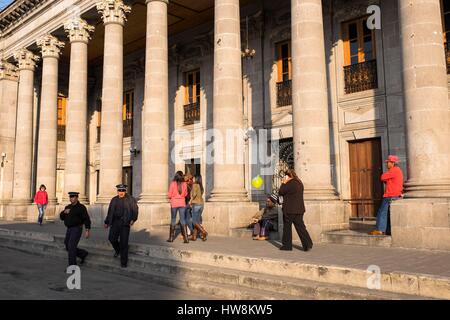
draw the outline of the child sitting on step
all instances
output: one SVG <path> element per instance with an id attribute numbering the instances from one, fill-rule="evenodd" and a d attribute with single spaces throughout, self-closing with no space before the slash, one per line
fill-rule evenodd
<path id="1" fill-rule="evenodd" d="M 258 240 L 262 241 L 268 239 L 269 233 L 271 231 L 276 231 L 278 228 L 278 209 L 277 204 L 279 204 L 279 200 L 277 194 L 272 194 L 267 198 L 266 203 L 266 208 L 262 209 L 253 217 L 252 224 L 254 224 L 253 229 L 253 240 Z"/>

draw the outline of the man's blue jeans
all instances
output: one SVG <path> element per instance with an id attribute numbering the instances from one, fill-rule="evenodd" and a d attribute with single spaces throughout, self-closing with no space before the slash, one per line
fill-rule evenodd
<path id="1" fill-rule="evenodd" d="M 177 212 L 179 212 L 180 219 L 180 223 L 183 225 L 186 224 L 186 207 L 180 207 L 178 208 L 171 208 L 171 223 L 172 225 L 176 225 L 176 220 Z"/>
<path id="2" fill-rule="evenodd" d="M 388 220 L 388 216 L 390 205 L 393 201 L 399 199 L 399 197 L 385 197 L 387 198 L 383 198 L 383 200 L 377 214 L 376 230 L 386 233 Z"/>

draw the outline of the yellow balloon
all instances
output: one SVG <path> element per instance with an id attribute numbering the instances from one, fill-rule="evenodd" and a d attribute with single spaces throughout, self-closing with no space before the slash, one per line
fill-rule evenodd
<path id="1" fill-rule="evenodd" d="M 258 176 L 252 179 L 252 184 L 253 188 L 258 189 L 260 189 L 262 186 L 264 182 L 264 181 L 260 175 L 258 175 Z"/>

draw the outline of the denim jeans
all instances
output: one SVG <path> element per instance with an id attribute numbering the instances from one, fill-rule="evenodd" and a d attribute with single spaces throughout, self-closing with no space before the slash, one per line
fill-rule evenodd
<path id="1" fill-rule="evenodd" d="M 37 205 L 39 214 L 38 217 L 38 223 L 41 224 L 43 223 L 44 213 L 46 207 L 45 205 L 41 205 L 39 204 Z"/>
<path id="2" fill-rule="evenodd" d="M 186 224 L 186 207 L 180 207 L 176 208 L 171 208 L 171 223 L 172 225 L 176 225 L 176 222 L 177 212 L 179 212 L 180 221 L 182 225 Z"/>
<path id="3" fill-rule="evenodd" d="M 380 231 L 385 233 L 387 229 L 388 217 L 388 216 L 390 205 L 393 201 L 399 199 L 399 197 L 385 197 L 387 198 L 383 198 L 383 200 L 377 214 L 376 230 Z"/>
<path id="4" fill-rule="evenodd" d="M 202 218 L 202 214 L 204 207 L 204 205 L 200 204 L 193 204 L 192 209 L 192 216 L 193 224 L 201 224 Z"/>

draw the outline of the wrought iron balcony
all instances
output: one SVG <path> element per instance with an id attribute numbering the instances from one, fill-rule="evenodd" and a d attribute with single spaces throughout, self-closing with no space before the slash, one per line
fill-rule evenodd
<path id="1" fill-rule="evenodd" d="M 363 91 L 378 88 L 377 69 L 377 63 L 375 59 L 368 61 L 344 67 L 345 87 L 345 93 L 349 94 Z"/>
<path id="2" fill-rule="evenodd" d="M 66 127 L 65 125 L 58 125 L 57 130 L 57 141 L 65 141 L 65 137 Z"/>
<path id="3" fill-rule="evenodd" d="M 125 138 L 134 136 L 133 135 L 133 119 L 128 119 L 123 121 L 123 137 Z"/>
<path id="4" fill-rule="evenodd" d="M 292 82 L 291 80 L 287 80 L 282 82 L 277 83 L 277 107 L 280 107 L 292 105 Z"/>
<path id="5" fill-rule="evenodd" d="M 189 125 L 193 124 L 198 121 L 200 121 L 200 105 L 199 101 L 194 103 L 190 104 L 184 106 L 184 123 L 185 125 Z"/>

